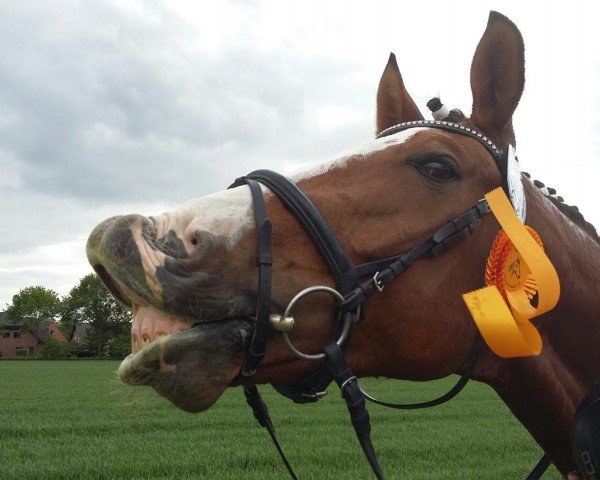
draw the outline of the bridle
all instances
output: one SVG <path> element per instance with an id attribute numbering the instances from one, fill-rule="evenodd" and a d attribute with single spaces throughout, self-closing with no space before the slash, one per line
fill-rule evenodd
<path id="1" fill-rule="evenodd" d="M 431 401 L 413 404 L 396 404 L 374 399 L 363 390 L 347 364 L 342 348 L 360 318 L 361 307 L 366 299 L 382 290 L 419 259 L 440 255 L 451 247 L 467 238 L 491 210 L 485 199 L 480 200 L 461 215 L 450 220 L 407 252 L 387 258 L 355 266 L 329 225 L 308 197 L 289 179 L 271 170 L 257 170 L 235 180 L 229 189 L 248 184 L 251 193 L 257 237 L 258 297 L 255 328 L 246 353 L 240 375 L 234 382 L 241 383 L 242 379 L 253 375 L 264 357 L 267 343 L 272 329 L 281 331 L 285 342 L 296 356 L 310 360 L 325 360 L 325 364 L 299 379 L 289 383 L 272 385 L 278 392 L 298 403 L 314 402 L 323 396 L 328 385 L 335 380 L 347 404 L 352 424 L 365 455 L 378 479 L 384 479 L 370 436 L 370 424 L 365 399 L 386 407 L 401 409 L 427 408 L 446 402 L 458 394 L 469 380 L 475 367 L 483 343 L 479 335 L 475 341 L 467 366 L 455 386 L 445 394 Z M 312 286 L 301 291 L 291 300 L 283 315 L 271 314 L 271 268 L 272 264 L 271 243 L 272 225 L 267 215 L 261 184 L 268 188 L 295 217 L 311 237 L 329 269 L 336 287 Z M 287 336 L 293 327 L 292 309 L 300 299 L 316 292 L 330 293 L 337 302 L 336 340 L 329 343 L 319 354 L 307 354 L 298 350 Z M 419 120 L 399 124 L 382 131 L 377 138 L 381 138 L 412 128 L 424 127 L 440 129 L 467 136 L 476 140 L 490 153 L 501 171 L 506 189 L 504 153 L 486 136 L 474 129 L 458 123 L 436 120 Z M 280 446 L 266 406 L 261 398 L 257 387 L 243 387 L 246 399 L 260 425 L 267 429 L 292 478 L 296 477 Z M 539 479 L 549 464 L 545 454 L 526 480 Z"/>

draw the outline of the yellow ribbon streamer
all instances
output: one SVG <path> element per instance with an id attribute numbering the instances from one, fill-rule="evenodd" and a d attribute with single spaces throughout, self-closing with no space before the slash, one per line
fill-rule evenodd
<path id="1" fill-rule="evenodd" d="M 500 187 L 484 195 L 492 212 L 513 244 L 520 259 L 522 270 L 531 273 L 537 285 L 537 308 L 532 305 L 527 294 L 527 289 L 507 285 L 506 293 L 508 306 L 496 286 L 491 286 L 464 294 L 463 298 L 475 322 L 488 346 L 498 355 L 505 358 L 538 355 L 542 349 L 542 341 L 539 333 L 529 320 L 552 309 L 558 301 L 560 290 L 559 280 L 555 269 L 545 253 L 518 218 L 510 202 Z"/>

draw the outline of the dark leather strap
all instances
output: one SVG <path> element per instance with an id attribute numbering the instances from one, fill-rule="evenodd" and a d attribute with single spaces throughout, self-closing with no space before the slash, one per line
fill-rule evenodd
<path id="1" fill-rule="evenodd" d="M 526 478 L 525 480 L 539 480 L 548 468 L 551 462 L 547 456 L 543 455 L 539 461 L 535 466 L 531 472 Z"/>
<path id="2" fill-rule="evenodd" d="M 264 357 L 270 330 L 269 320 L 271 299 L 271 274 L 272 258 L 271 249 L 272 225 L 267 216 L 266 209 L 260 184 L 254 180 L 246 179 L 243 181 L 249 186 L 252 197 L 254 216 L 257 233 L 257 258 L 256 263 L 258 267 L 258 298 L 255 327 L 251 341 L 246 353 L 241 373 L 247 377 L 253 375 Z"/>
<path id="3" fill-rule="evenodd" d="M 337 290 L 344 296 L 357 286 L 357 276 L 352 263 L 349 257 L 329 225 L 317 208 L 301 190 L 290 180 L 286 177 L 270 170 L 256 170 L 236 181 L 233 186 L 246 179 L 253 179 L 263 184 L 269 188 L 307 231 L 327 264 L 333 276 Z"/>
<path id="4" fill-rule="evenodd" d="M 280 394 L 290 399 L 295 403 L 301 404 L 310 403 L 314 403 L 326 395 L 326 390 L 333 380 L 331 373 L 325 366 L 321 366 L 297 379 L 286 383 L 272 383 L 273 388 Z"/>
<path id="5" fill-rule="evenodd" d="M 263 401 L 256 386 L 251 387 L 244 387 L 243 390 L 247 403 L 252 409 L 255 418 L 262 427 L 266 428 L 277 450 L 289 473 L 292 480 L 298 480 L 280 444 L 266 405 Z"/>
<path id="6" fill-rule="evenodd" d="M 441 227 L 435 233 L 418 244 L 406 253 L 385 259 L 360 265 L 355 269 L 359 277 L 376 274 L 366 282 L 362 284 L 346 297 L 339 307 L 344 311 L 349 311 L 354 309 L 376 291 L 380 291 L 414 263 L 418 259 L 429 256 L 438 256 L 452 246 L 463 240 L 475 230 L 482 218 L 491 211 L 486 200 L 482 199 L 473 207 L 461 215 L 451 220 Z"/>
<path id="7" fill-rule="evenodd" d="M 357 437 L 365 455 L 374 472 L 377 479 L 382 480 L 384 479 L 383 473 L 378 461 L 370 436 L 371 429 L 369 415 L 365 404 L 365 400 L 359 388 L 357 379 L 352 373 L 345 360 L 344 354 L 339 346 L 334 341 L 324 348 L 327 361 L 327 366 L 341 390 L 342 396 L 346 402 L 352 424 L 355 430 Z"/>
<path id="8" fill-rule="evenodd" d="M 586 480 L 596 479 L 600 473 L 600 381 L 595 383 L 590 391 L 579 405 L 574 416 L 572 432 L 573 456 L 575 462 L 580 472 Z"/>
<path id="9" fill-rule="evenodd" d="M 395 409 L 408 410 L 421 409 L 428 408 L 440 405 L 450 400 L 460 393 L 469 381 L 476 365 L 484 342 L 479 334 L 471 353 L 467 366 L 457 382 L 449 391 L 442 395 L 429 401 L 423 402 L 404 404 L 387 402 L 375 398 L 370 395 L 360 386 L 361 391 L 365 398 L 371 402 L 382 406 Z"/>
<path id="10" fill-rule="evenodd" d="M 484 198 L 463 214 L 449 221 L 429 237 L 418 244 L 407 253 L 368 263 L 357 266 L 354 270 L 359 277 L 369 276 L 368 280 L 349 293 L 340 305 L 340 310 L 353 312 L 370 296 L 377 291 L 380 291 L 420 258 L 439 255 L 452 246 L 470 235 L 479 224 L 482 217 L 490 212 L 487 202 Z M 307 374 L 293 382 L 273 385 L 278 392 L 298 403 L 314 402 L 323 396 L 326 388 L 333 379 L 324 366 Z M 463 381 L 459 380 L 458 384 L 447 394 L 430 402 L 440 401 L 436 405 L 448 400 L 439 401 L 450 395 L 448 399 L 456 395 L 467 382 L 471 375 L 467 375 Z M 376 399 L 369 396 L 365 397 L 377 403 Z M 480 350 L 474 347 L 474 352 Z M 475 353 L 474 362 L 477 357 Z"/>

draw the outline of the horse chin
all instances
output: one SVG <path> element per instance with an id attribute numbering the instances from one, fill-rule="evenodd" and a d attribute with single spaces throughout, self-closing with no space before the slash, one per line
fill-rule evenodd
<path id="1" fill-rule="evenodd" d="M 191 412 L 201 412 L 212 406 L 237 376 L 240 370 L 245 350 L 251 334 L 251 321 L 244 317 L 194 325 L 190 329 L 159 337 L 136 352 L 129 355 L 121 364 L 118 370 L 118 374 L 122 381 L 128 384 L 150 386 L 180 409 Z"/>

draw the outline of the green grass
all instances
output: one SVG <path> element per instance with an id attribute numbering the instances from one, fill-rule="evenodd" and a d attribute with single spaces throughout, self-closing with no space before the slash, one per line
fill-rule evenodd
<path id="1" fill-rule="evenodd" d="M 266 432 L 257 425 L 239 389 L 230 389 L 210 411 L 195 415 L 181 412 L 150 390 L 121 385 L 114 373 L 119 363 L 110 361 L 0 361 L 0 476 L 1 480 L 14 479 L 285 479 L 287 474 Z M 471 382 L 463 393 L 448 404 L 424 411 L 399 412 L 369 404 L 373 440 L 387 479 L 493 479 L 504 480 L 523 479 L 540 457 L 540 449 L 491 390 L 486 386 Z M 299 406 L 278 395 L 269 387 L 262 387 L 262 392 L 285 450 L 300 479 L 373 479 L 372 474 L 354 437 L 345 406 L 334 386 L 330 388 L 330 395 L 316 404 Z M 362 383 L 374 393 L 388 399 L 416 400 L 435 396 L 449 387 L 453 379 L 423 384 L 372 379 Z M 553 467 L 542 479 L 560 479 Z"/>

